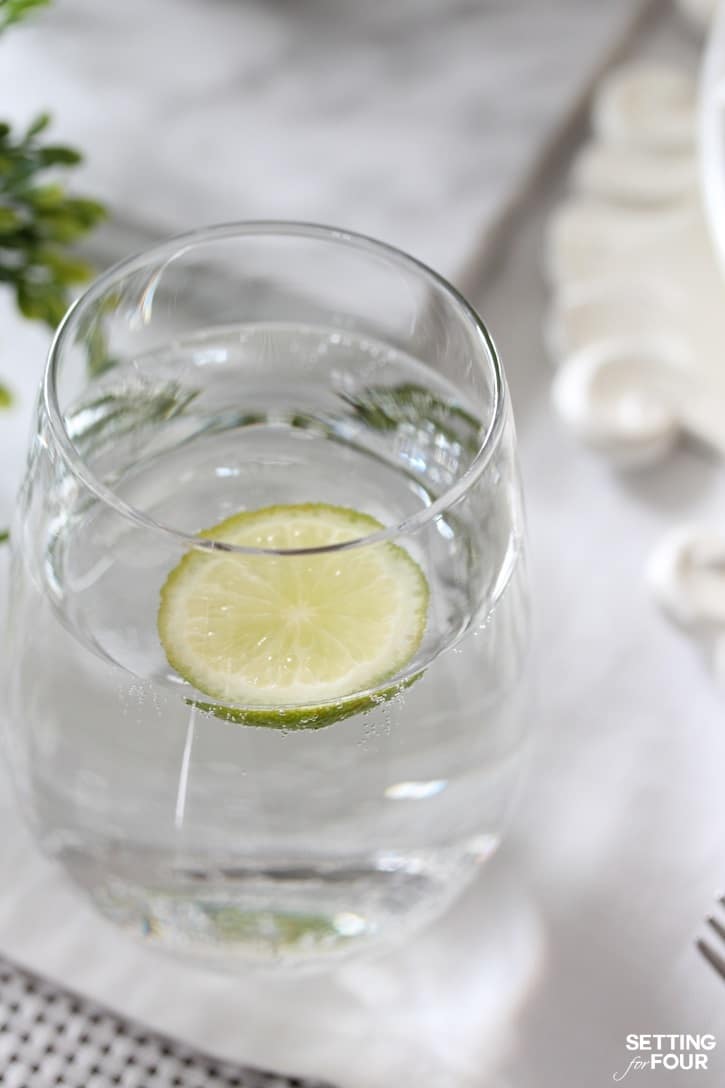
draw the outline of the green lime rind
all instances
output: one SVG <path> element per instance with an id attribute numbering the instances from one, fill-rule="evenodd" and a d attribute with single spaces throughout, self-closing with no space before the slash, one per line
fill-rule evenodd
<path id="1" fill-rule="evenodd" d="M 290 731 L 315 730 L 329 726 L 356 715 L 368 713 L 383 704 L 392 700 L 401 692 L 409 687 L 424 674 L 423 669 L 397 684 L 392 685 L 373 694 L 356 697 L 319 707 L 292 707 L 264 709 L 260 708 L 248 709 L 225 706 L 186 698 L 187 704 L 207 714 L 238 725 Z"/>
<path id="2" fill-rule="evenodd" d="M 214 927 L 217 938 L 226 943 L 254 943 L 261 940 L 281 948 L 292 948 L 312 940 L 316 942 L 327 940 L 341 941 L 345 939 L 335 928 L 331 920 L 322 915 L 308 914 L 289 914 L 267 911 L 243 911 L 233 907 L 223 907 L 206 911 Z"/>
<path id="3" fill-rule="evenodd" d="M 228 693 L 216 689 L 189 658 L 182 640 L 177 639 L 172 607 L 176 596 L 185 592 L 199 566 L 209 561 L 209 552 L 189 551 L 169 574 L 161 590 L 158 618 L 159 635 L 169 663 L 177 673 L 198 691 L 214 700 L 187 698 L 186 702 L 205 713 L 236 724 L 290 731 L 320 729 L 358 714 L 369 712 L 382 703 L 389 701 L 420 676 L 419 672 L 399 683 L 391 684 L 371 694 L 369 690 L 393 678 L 411 659 L 424 634 L 429 601 L 428 583 L 420 567 L 404 548 L 389 542 L 382 542 L 376 546 L 384 548 L 394 561 L 403 564 L 414 582 L 420 625 L 415 644 L 404 646 L 385 663 L 385 668 L 365 678 L 366 695 L 344 694 L 316 705 L 297 705 L 285 700 L 282 688 L 278 705 L 243 707 L 227 705 Z M 236 544 L 241 537 L 240 531 L 264 519 L 304 517 L 321 514 L 344 518 L 344 528 L 352 530 L 349 540 L 353 541 L 358 530 L 362 539 L 384 528 L 374 517 L 349 508 L 327 504 L 307 503 L 292 506 L 278 505 L 234 515 L 199 534 L 202 538 Z"/>

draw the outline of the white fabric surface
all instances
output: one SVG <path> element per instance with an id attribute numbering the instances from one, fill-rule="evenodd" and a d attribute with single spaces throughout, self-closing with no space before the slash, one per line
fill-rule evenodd
<path id="1" fill-rule="evenodd" d="M 219 978 L 147 954 L 96 918 L 37 854 L 19 822 L 7 787 L 0 788 L 0 950 L 126 1012 L 227 1057 L 327 1077 L 344 1088 L 377 1088 L 407 1084 L 422 1088 L 482 1088 L 499 1083 L 518 1088 L 575 1088 L 605 1084 L 626 1064 L 625 1034 L 644 1031 L 715 1032 L 719 1043 L 708 1072 L 677 1081 L 675 1075 L 638 1073 L 636 1083 L 717 1088 L 725 1077 L 725 990 L 693 950 L 693 938 L 717 888 L 725 885 L 725 743 L 721 697 L 696 652 L 665 624 L 648 599 L 640 576 L 649 548 L 674 519 L 720 517 L 725 498 L 721 468 L 689 450 L 647 476 L 624 481 L 586 453 L 556 424 L 548 404 L 549 380 L 540 338 L 544 301 L 538 274 L 543 210 L 526 225 L 482 306 L 501 347 L 514 393 L 530 517 L 535 602 L 538 617 L 536 743 L 525 790 L 507 844 L 457 908 L 419 939 L 383 961 L 348 966 L 331 979 Z M 6 299 L 0 301 L 0 358 L 22 396 L 23 411 L 0 417 L 0 517 L 8 508 L 24 446 L 30 399 L 42 365 L 46 336 L 15 319 Z M 419 218 L 416 229 L 423 249 L 427 225 Z"/>

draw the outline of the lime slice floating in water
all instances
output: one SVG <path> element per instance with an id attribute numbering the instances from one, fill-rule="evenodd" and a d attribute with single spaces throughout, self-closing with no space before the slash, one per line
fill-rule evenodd
<path id="1" fill-rule="evenodd" d="M 347 508 L 322 504 L 279 505 L 238 514 L 199 534 L 203 537 L 249 548 L 265 549 L 266 554 L 195 550 L 188 553 L 169 575 L 162 589 L 157 628 L 170 665 L 187 681 L 214 701 L 192 701 L 203 710 L 242 724 L 292 729 L 317 728 L 365 710 L 395 695 L 404 683 L 379 689 L 379 685 L 397 674 L 414 656 L 425 630 L 429 595 L 425 575 L 404 548 L 386 541 L 328 552 L 308 551 L 363 538 L 383 528 L 376 519 Z"/>

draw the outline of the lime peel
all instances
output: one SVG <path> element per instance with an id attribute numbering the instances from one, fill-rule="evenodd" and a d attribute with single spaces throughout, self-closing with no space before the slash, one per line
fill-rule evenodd
<path id="1" fill-rule="evenodd" d="M 285 707 L 270 709 L 229 707 L 186 698 L 187 704 L 207 714 L 240 725 L 269 728 L 290 731 L 319 729 L 358 714 L 368 713 L 380 705 L 390 701 L 418 680 L 424 674 L 421 670 L 398 683 L 371 694 L 355 697 L 337 703 L 313 707 Z"/>

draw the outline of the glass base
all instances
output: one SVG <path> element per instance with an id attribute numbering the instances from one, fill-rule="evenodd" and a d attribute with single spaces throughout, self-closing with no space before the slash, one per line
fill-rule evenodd
<path id="1" fill-rule="evenodd" d="M 379 857 L 371 864 L 352 867 L 320 865 L 250 866 L 209 870 L 182 866 L 143 883 L 130 879 L 118 862 L 111 868 L 94 858 L 75 854 L 59 859 L 75 881 L 90 896 L 102 914 L 130 934 L 163 951 L 202 962 L 217 969 L 233 971 L 237 966 L 255 964 L 294 968 L 323 967 L 329 962 L 392 945 L 441 914 L 474 877 L 482 860 L 495 849 L 496 842 L 487 838 L 461 849 Z"/>

